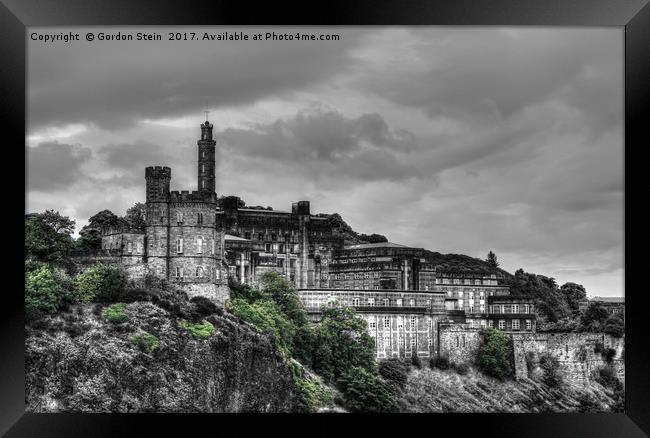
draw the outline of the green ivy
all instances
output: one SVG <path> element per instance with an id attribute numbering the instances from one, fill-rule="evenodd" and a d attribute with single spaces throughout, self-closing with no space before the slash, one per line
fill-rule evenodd
<path id="1" fill-rule="evenodd" d="M 128 321 L 128 316 L 124 313 L 125 305 L 124 303 L 118 303 L 110 305 L 102 310 L 102 316 L 110 322 L 113 323 L 122 323 Z"/>
<path id="2" fill-rule="evenodd" d="M 159 344 L 158 339 L 152 334 L 145 332 L 140 333 L 140 334 L 129 337 L 130 341 L 139 348 L 148 353 L 153 352 L 157 348 Z"/>
<path id="3" fill-rule="evenodd" d="M 182 319 L 179 323 L 179 326 L 188 332 L 194 337 L 198 339 L 206 339 L 210 337 L 213 333 L 215 329 L 213 325 L 209 322 L 205 321 L 204 323 L 192 323 Z"/>

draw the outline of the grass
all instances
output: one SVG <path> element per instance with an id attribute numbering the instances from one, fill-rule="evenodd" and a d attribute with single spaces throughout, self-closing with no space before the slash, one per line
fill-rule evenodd
<path id="1" fill-rule="evenodd" d="M 198 323 L 192 323 L 185 320 L 180 320 L 179 326 L 188 332 L 194 337 L 198 339 L 206 339 L 210 337 L 214 332 L 214 326 L 210 322 Z"/>
<path id="2" fill-rule="evenodd" d="M 112 323 L 122 323 L 128 321 L 128 316 L 124 313 L 125 305 L 124 303 L 116 303 L 106 307 L 102 311 L 102 316 L 107 320 Z"/>
<path id="3" fill-rule="evenodd" d="M 129 339 L 132 343 L 144 351 L 150 353 L 154 351 L 159 345 L 158 340 L 155 336 L 147 332 L 143 332 L 143 333 L 136 335 L 131 336 Z"/>

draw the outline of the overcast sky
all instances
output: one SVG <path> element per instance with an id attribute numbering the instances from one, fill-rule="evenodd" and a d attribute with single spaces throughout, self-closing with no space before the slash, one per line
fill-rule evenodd
<path id="1" fill-rule="evenodd" d="M 513 273 L 518 268 L 585 285 L 589 295 L 623 296 L 623 34 L 621 28 L 537 28 L 371 27 L 367 28 L 302 28 L 303 32 L 340 34 L 340 41 L 280 42 L 166 41 L 167 32 L 242 31 L 250 35 L 267 31 L 261 28 L 104 28 L 31 28 L 28 33 L 28 211 L 57 210 L 76 219 L 79 230 L 94 213 L 107 208 L 120 215 L 131 205 L 145 199 L 144 167 L 154 164 L 172 167 L 172 190 L 196 190 L 196 142 L 207 105 L 217 138 L 217 193 L 242 197 L 248 205 L 269 205 L 278 210 L 290 210 L 291 201 L 310 200 L 313 213 L 339 213 L 357 232 L 385 234 L 391 242 L 484 258 L 490 249 L 496 253 L 503 268 Z M 85 32 L 161 32 L 164 41 L 85 42 Z M 69 31 L 80 32 L 82 42 L 45 43 L 29 40 L 29 32 L 59 33 Z M 298 29 L 274 29 L 278 34 Z"/>

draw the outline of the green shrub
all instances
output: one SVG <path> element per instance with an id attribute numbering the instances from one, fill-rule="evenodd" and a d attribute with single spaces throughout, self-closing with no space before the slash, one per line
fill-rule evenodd
<path id="1" fill-rule="evenodd" d="M 498 329 L 490 328 L 481 329 L 482 341 L 479 351 L 478 360 L 478 367 L 485 373 L 498 379 L 502 380 L 512 375 L 512 367 L 511 363 L 512 357 L 512 350 L 510 340 L 506 334 Z"/>
<path id="2" fill-rule="evenodd" d="M 154 351 L 159 345 L 158 340 L 155 336 L 151 334 L 146 332 L 141 332 L 143 333 L 129 337 L 129 339 L 132 343 L 143 351 L 150 353 Z"/>
<path id="3" fill-rule="evenodd" d="M 379 376 L 361 367 L 352 367 L 343 374 L 339 380 L 344 390 L 346 402 L 349 409 L 354 412 L 393 412 L 397 411 L 397 401 L 394 393 L 389 386 L 385 384 Z"/>
<path id="4" fill-rule="evenodd" d="M 128 321 L 128 316 L 124 313 L 125 305 L 124 303 L 116 303 L 106 307 L 102 311 L 102 316 L 110 322 L 113 323 L 122 323 Z"/>
<path id="5" fill-rule="evenodd" d="M 553 387 L 557 387 L 562 383 L 562 379 L 559 373 L 559 362 L 555 357 L 548 353 L 545 353 L 539 356 L 539 365 L 543 372 L 542 378 L 543 382 L 549 386 Z"/>
<path id="6" fill-rule="evenodd" d="M 207 339 L 212 335 L 214 331 L 214 326 L 210 322 L 206 321 L 203 323 L 191 323 L 186 320 L 182 320 L 179 322 L 179 326 L 188 332 L 194 337 L 198 339 Z"/>
<path id="7" fill-rule="evenodd" d="M 57 280 L 51 269 L 46 265 L 40 265 L 32 271 L 25 274 L 25 300 L 26 312 L 31 313 L 38 311 L 50 313 L 56 312 L 66 299 L 68 292 Z"/>
<path id="8" fill-rule="evenodd" d="M 118 297 L 124 287 L 126 280 L 125 275 L 119 267 L 101 264 L 97 264 L 78 274 L 74 279 L 74 300 L 78 302 L 89 302 L 93 301 L 106 302 L 112 302 Z"/>
<path id="9" fill-rule="evenodd" d="M 391 383 L 398 387 L 403 388 L 407 381 L 408 377 L 408 366 L 401 360 L 392 358 L 390 359 L 383 360 L 379 363 L 378 370 L 380 375 L 389 383 Z"/>

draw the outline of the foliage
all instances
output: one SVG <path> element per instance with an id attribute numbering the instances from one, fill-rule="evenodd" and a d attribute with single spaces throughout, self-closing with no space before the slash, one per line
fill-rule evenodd
<path id="1" fill-rule="evenodd" d="M 37 215 L 41 220 L 43 222 L 52 228 L 56 233 L 64 235 L 69 235 L 73 233 L 75 229 L 75 221 L 66 216 L 62 216 L 58 211 L 50 210 L 46 210 L 46 211 Z"/>
<path id="2" fill-rule="evenodd" d="M 433 365 L 437 368 L 443 370 L 449 369 L 450 365 L 449 357 L 445 356 L 441 356 L 437 358 L 434 361 Z"/>
<path id="3" fill-rule="evenodd" d="M 379 363 L 378 369 L 379 373 L 384 379 L 386 382 L 394 384 L 396 387 L 403 388 L 407 381 L 408 377 L 408 366 L 400 359 L 391 358 L 383 360 Z"/>
<path id="4" fill-rule="evenodd" d="M 110 322 L 113 323 L 122 323 L 128 321 L 128 316 L 124 313 L 125 305 L 124 303 L 115 303 L 104 308 L 102 312 L 102 316 Z"/>
<path id="5" fill-rule="evenodd" d="M 622 390 L 623 386 L 619 379 L 616 376 L 613 368 L 610 364 L 606 366 L 602 367 L 597 370 L 596 381 L 602 385 L 606 387 L 611 388 L 615 390 Z"/>
<path id="6" fill-rule="evenodd" d="M 206 321 L 202 323 L 191 323 L 184 319 L 179 322 L 179 326 L 185 330 L 189 333 L 194 337 L 198 339 L 206 339 L 210 337 L 213 333 L 215 329 L 213 325 L 210 322 Z"/>
<path id="7" fill-rule="evenodd" d="M 339 381 L 344 389 L 346 398 L 346 403 L 350 410 L 354 412 L 393 412 L 397 411 L 397 402 L 395 394 L 387 384 L 378 376 L 365 368 L 361 367 L 353 366 L 342 374 Z"/>
<path id="8" fill-rule="evenodd" d="M 209 299 L 205 297 L 201 296 L 195 296 L 190 300 L 194 305 L 195 312 L 201 317 L 207 316 L 213 314 L 217 312 L 217 306 Z"/>
<path id="9" fill-rule="evenodd" d="M 263 292 L 253 287 L 246 284 L 234 284 L 229 286 L 231 291 L 230 297 L 234 299 L 243 299 L 251 303 L 266 298 Z"/>
<path id="10" fill-rule="evenodd" d="M 287 281 L 284 277 L 280 276 L 277 272 L 271 271 L 263 275 L 263 282 L 264 286 L 263 291 L 264 295 L 272 299 L 276 304 L 281 312 L 285 314 L 289 320 L 297 326 L 304 326 L 308 320 L 307 315 L 292 284 Z"/>
<path id="11" fill-rule="evenodd" d="M 571 282 L 567 282 L 561 286 L 560 290 L 565 296 L 568 306 L 575 316 L 579 313 L 579 306 L 580 302 L 586 300 L 586 292 L 585 288 L 581 285 Z"/>
<path id="12" fill-rule="evenodd" d="M 617 315 L 611 315 L 605 322 L 604 332 L 618 338 L 623 337 L 625 333 L 625 327 L 623 319 Z"/>
<path id="13" fill-rule="evenodd" d="M 383 235 L 374 233 L 369 235 L 365 234 L 359 234 L 357 235 L 358 239 L 368 243 L 379 243 L 388 242 L 388 239 Z"/>
<path id="14" fill-rule="evenodd" d="M 301 402 L 303 410 L 307 412 L 316 412 L 319 408 L 332 405 L 334 401 L 334 397 L 331 389 L 324 385 L 320 379 L 315 376 L 305 376 L 299 364 L 293 360 L 288 360 L 287 363 L 291 372 L 293 381 L 299 389 Z"/>
<path id="15" fill-rule="evenodd" d="M 606 308 L 600 303 L 596 302 L 593 302 L 589 304 L 581 318 L 581 324 L 582 330 L 592 332 L 600 332 L 604 331 L 606 321 L 609 315 Z"/>
<path id="16" fill-rule="evenodd" d="M 65 259 L 68 255 L 73 246 L 73 241 L 69 234 L 62 232 L 58 232 L 51 226 L 42 219 L 40 215 L 36 215 L 29 218 L 25 219 L 25 258 L 45 262 L 51 262 Z M 65 232 L 66 228 L 64 226 L 60 226 Z"/>
<path id="17" fill-rule="evenodd" d="M 601 355 L 603 359 L 604 360 L 608 363 L 612 363 L 616 353 L 616 350 L 612 348 L 606 348 L 601 351 Z"/>
<path id="18" fill-rule="evenodd" d="M 123 272 L 119 267 L 101 264 L 97 264 L 74 276 L 74 292 L 73 297 L 76 302 L 88 302 L 92 301 L 107 302 L 115 301 L 122 291 L 126 282 L 126 278 Z"/>
<path id="19" fill-rule="evenodd" d="M 563 318 L 572 316 L 566 296 L 558 287 L 554 279 L 546 276 L 530 273 L 526 273 L 521 269 L 516 271 L 514 276 L 509 278 L 507 282 L 512 296 L 520 296 L 533 299 L 536 304 L 537 311 L 542 319 L 542 324 L 545 320 L 553 323 Z"/>
<path id="20" fill-rule="evenodd" d="M 469 366 L 465 363 L 461 363 L 457 364 L 454 364 L 453 367 L 459 375 L 466 375 L 469 371 Z"/>
<path id="21" fill-rule="evenodd" d="M 366 322 L 357 316 L 354 310 L 336 305 L 326 309 L 323 313 L 321 322 L 314 328 L 314 347 L 312 359 L 312 366 L 315 371 L 328 380 L 338 379 L 342 374 L 353 367 L 360 367 L 370 371 L 375 370 L 375 347 L 373 338 L 368 334 Z"/>
<path id="22" fill-rule="evenodd" d="M 512 352 L 512 348 L 509 337 L 503 332 L 497 329 L 488 327 L 481 330 L 482 342 L 479 350 L 478 361 L 478 365 L 481 370 L 487 374 L 502 380 L 512 375 L 512 368 L 511 364 Z"/>
<path id="23" fill-rule="evenodd" d="M 488 254 L 487 255 L 486 262 L 491 266 L 496 269 L 499 265 L 496 254 L 492 251 L 490 250 Z"/>
<path id="24" fill-rule="evenodd" d="M 145 204 L 138 202 L 126 210 L 126 215 L 124 216 L 124 220 L 129 228 L 136 229 L 144 229 L 145 226 L 146 210 Z"/>
<path id="25" fill-rule="evenodd" d="M 575 332 L 579 331 L 581 327 L 579 321 L 572 317 L 568 317 L 560 319 L 555 322 L 550 322 L 546 320 L 540 321 L 537 325 L 537 330 L 540 332 Z"/>
<path id="26" fill-rule="evenodd" d="M 57 311 L 67 298 L 68 292 L 57 280 L 51 269 L 47 265 L 43 264 L 33 270 L 25 273 L 25 305 L 28 313 L 38 311 L 52 313 Z"/>
<path id="27" fill-rule="evenodd" d="M 543 382 L 549 386 L 553 387 L 557 387 L 562 383 L 562 379 L 559 373 L 559 361 L 555 357 L 548 353 L 540 354 L 539 361 L 539 365 L 543 372 L 542 378 Z"/>
<path id="28" fill-rule="evenodd" d="M 143 351 L 151 353 L 158 347 L 159 343 L 157 338 L 153 335 L 147 332 L 143 332 L 137 335 L 132 335 L 129 339 L 132 343 Z"/>
<path id="29" fill-rule="evenodd" d="M 269 333 L 275 346 L 287 356 L 291 355 L 293 344 L 293 339 L 296 329 L 292 322 L 281 312 L 276 304 L 270 300 L 261 300 L 251 303 L 243 299 L 231 299 L 226 302 L 226 307 L 229 312 L 252 324 L 259 330 L 264 333 Z"/>

